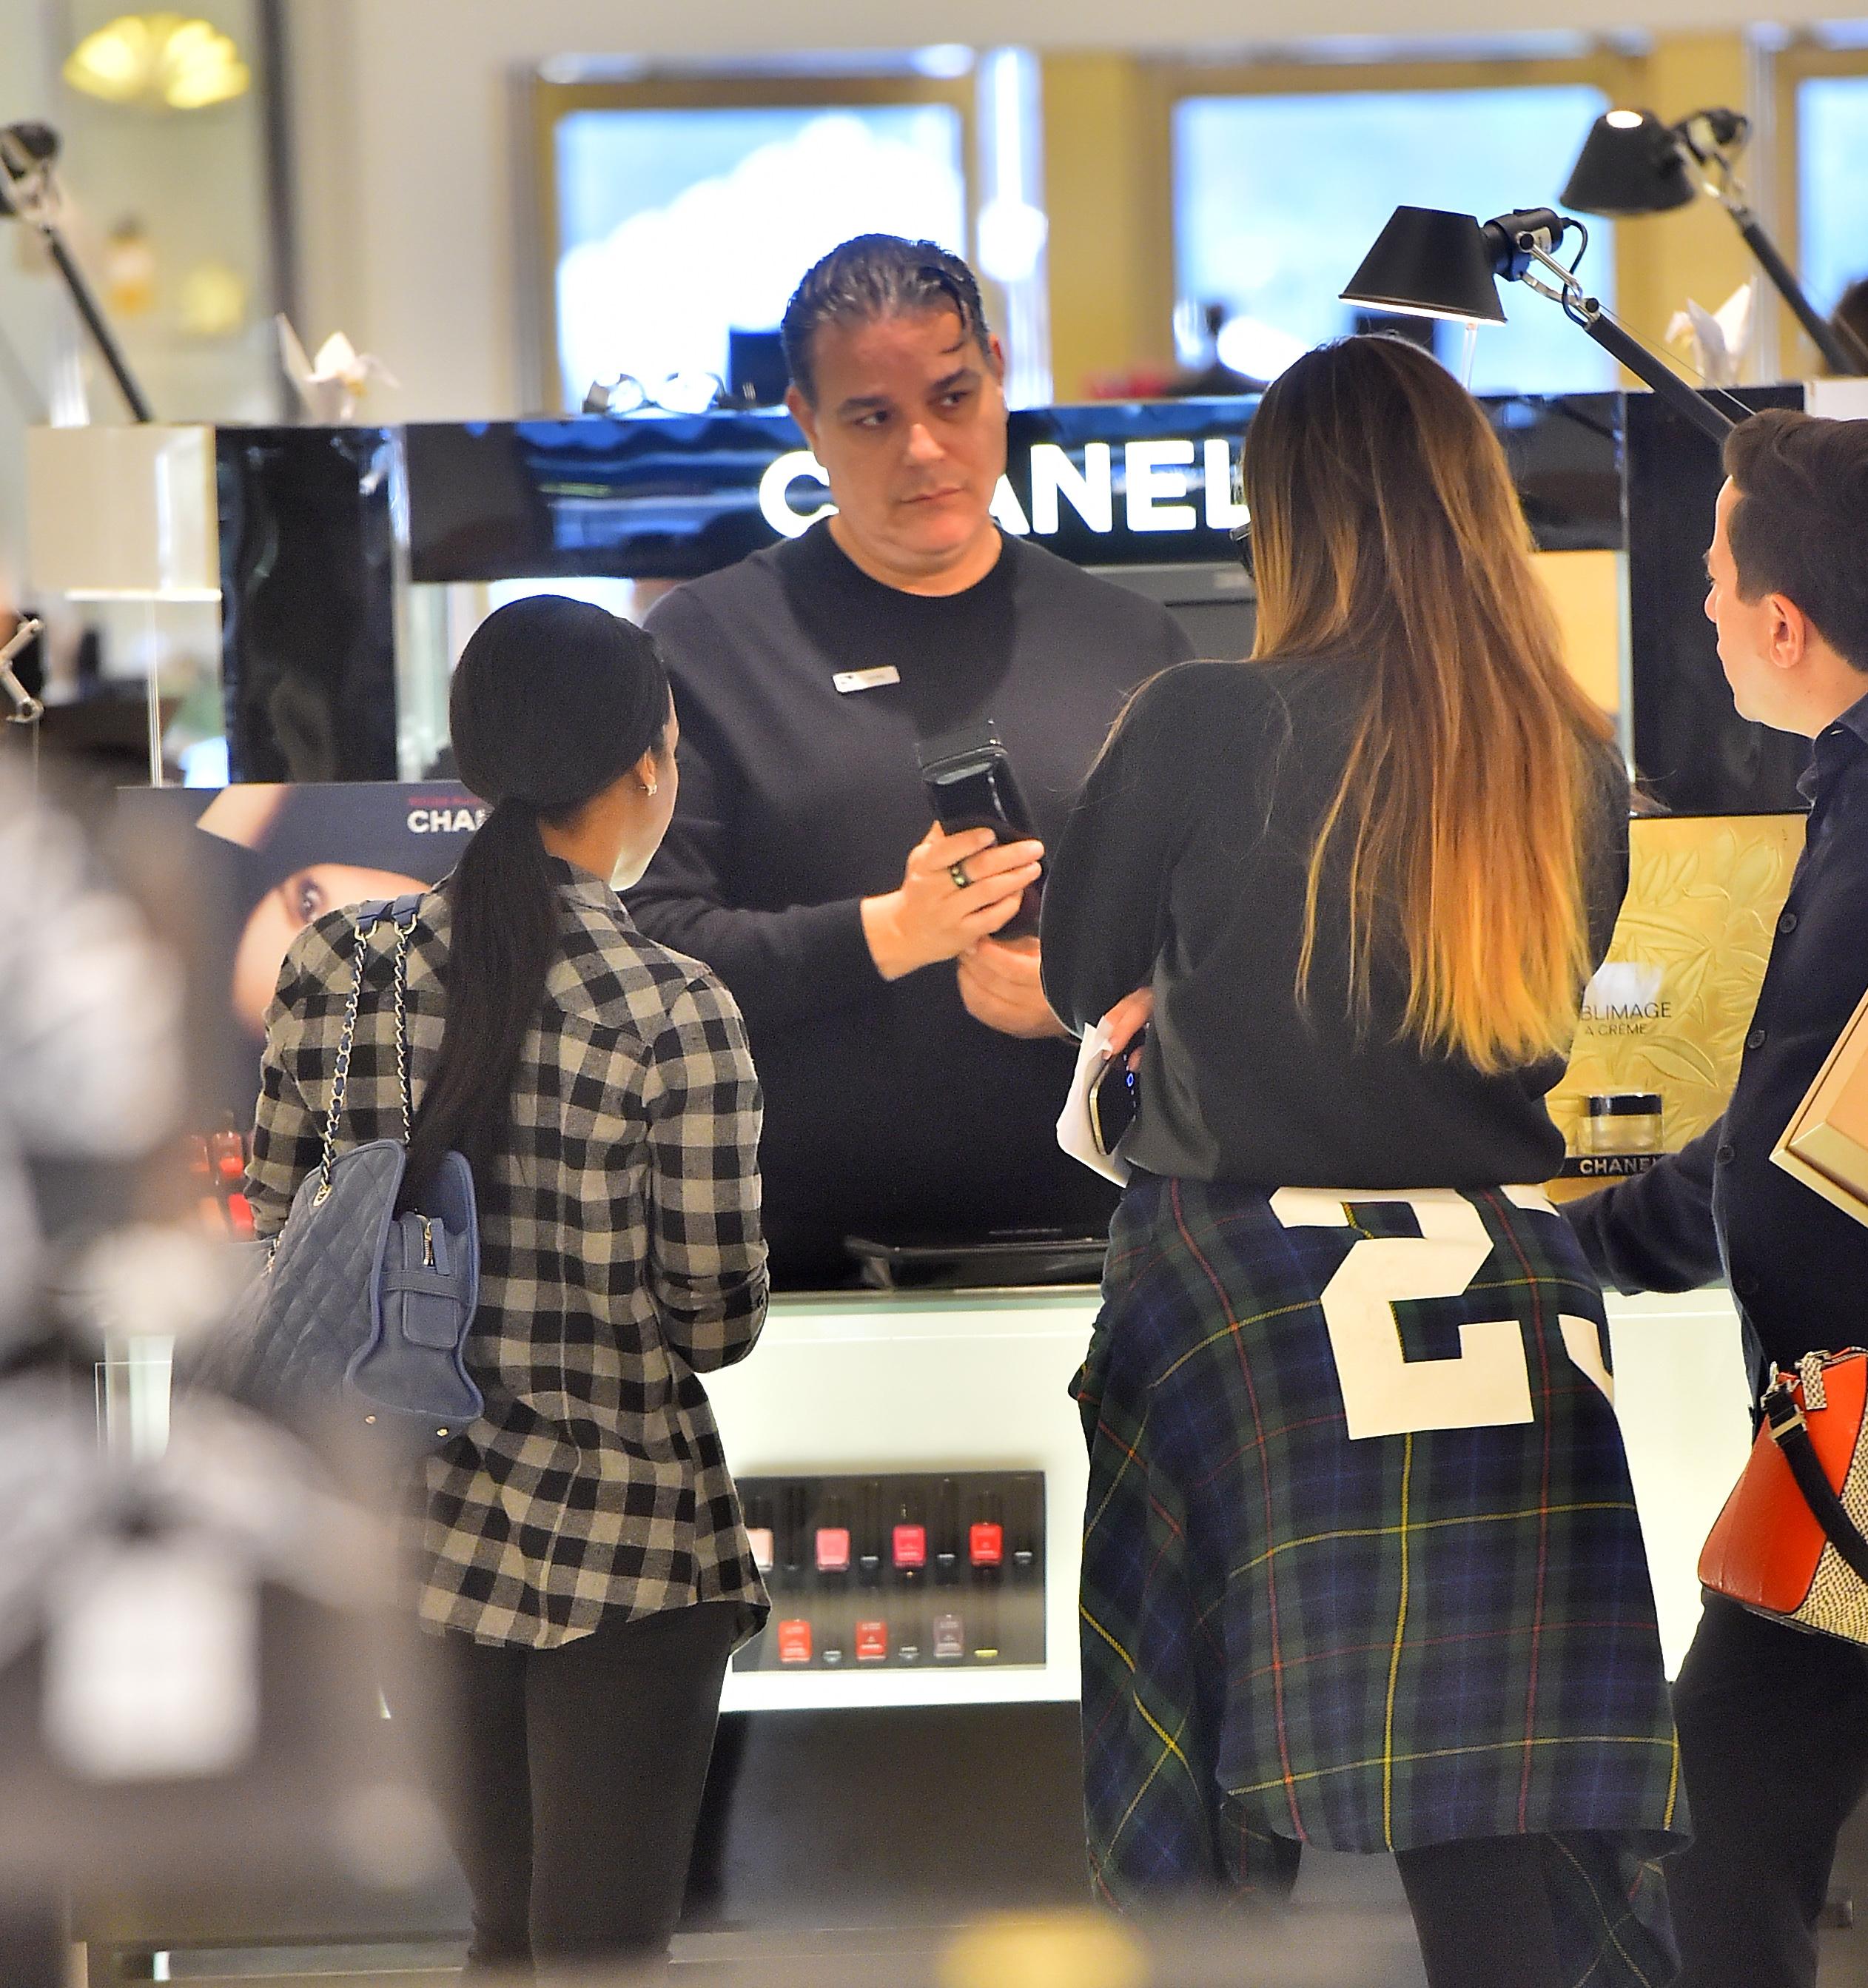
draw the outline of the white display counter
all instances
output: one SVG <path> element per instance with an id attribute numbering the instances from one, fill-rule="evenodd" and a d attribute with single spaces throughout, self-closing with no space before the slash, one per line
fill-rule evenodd
<path id="1" fill-rule="evenodd" d="M 731 1672 L 723 1702 L 728 1710 L 774 1710 L 1073 1700 L 1079 1695 L 1076 1585 L 1086 1470 L 1083 1434 L 1067 1388 L 1083 1354 L 1098 1300 L 1093 1288 L 807 1295 L 776 1299 L 759 1346 L 742 1366 L 707 1377 L 733 1471 L 742 1478 L 1039 1469 L 1045 1476 L 1045 1660 L 1042 1665 Z M 1684 1655 L 1701 1606 L 1695 1566 L 1701 1542 L 1741 1468 L 1751 1436 L 1736 1313 L 1728 1293 L 1716 1289 L 1680 1296 L 1609 1299 L 1617 1399 L 1645 1533 L 1670 1672 Z"/>

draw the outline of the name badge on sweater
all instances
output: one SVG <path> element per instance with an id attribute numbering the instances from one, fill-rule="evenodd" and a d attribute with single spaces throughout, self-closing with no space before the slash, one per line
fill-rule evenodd
<path id="1" fill-rule="evenodd" d="M 846 695 L 900 683 L 900 671 L 893 666 L 881 666 L 865 670 L 839 672 L 833 677 L 833 687 L 839 693 Z"/>

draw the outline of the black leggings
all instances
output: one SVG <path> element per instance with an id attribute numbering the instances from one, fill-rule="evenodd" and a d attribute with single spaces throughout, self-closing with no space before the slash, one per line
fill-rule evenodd
<path id="1" fill-rule="evenodd" d="M 450 1833 L 472 1895 L 474 1926 L 468 1972 L 523 1969 L 529 1965 L 655 1956 L 665 1950 L 678 1917 L 736 1616 L 736 1604 L 712 1602 L 613 1623 L 553 1650 L 481 1645 L 453 1633 L 441 1638 L 455 1759 L 442 1778 Z"/>
<path id="2" fill-rule="evenodd" d="M 1567 1978 L 1562 1970 L 1540 1839 L 1529 1835 L 1456 1841 L 1397 1852 L 1397 1862 L 1417 1932 L 1429 1988 L 1566 1988 Z"/>

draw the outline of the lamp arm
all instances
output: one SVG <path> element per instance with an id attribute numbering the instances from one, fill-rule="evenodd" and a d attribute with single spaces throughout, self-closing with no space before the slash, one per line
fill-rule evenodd
<path id="1" fill-rule="evenodd" d="M 1771 282 L 1787 303 L 1833 373 L 1852 377 L 1868 374 L 1868 354 L 1843 327 L 1836 326 L 1817 311 L 1796 276 L 1751 208 L 1734 194 L 1721 195 L 1721 203 Z"/>
<path id="2" fill-rule="evenodd" d="M 12 211 L 35 228 L 42 239 L 86 330 L 112 375 L 136 422 L 152 423 L 155 417 L 53 218 L 49 170 L 43 162 L 34 164 L 11 137 L 0 134 L 0 164 L 10 183 L 5 188 Z"/>
<path id="3" fill-rule="evenodd" d="M 1718 443 L 1736 424 L 1706 402 L 1663 361 L 1605 314 L 1598 299 L 1586 294 L 1573 272 L 1523 236 L 1518 245 L 1532 259 L 1555 276 L 1560 287 L 1559 303 L 1571 320 L 1635 376 L 1641 379 L 1677 412 Z M 1553 291 L 1541 282 L 1534 286 L 1542 295 L 1552 296 Z"/>

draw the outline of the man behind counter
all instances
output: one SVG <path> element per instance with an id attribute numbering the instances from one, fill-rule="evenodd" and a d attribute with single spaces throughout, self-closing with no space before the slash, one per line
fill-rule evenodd
<path id="1" fill-rule="evenodd" d="M 765 1214 L 775 1280 L 796 1289 L 849 1282 L 848 1234 L 892 1240 L 1049 1226 L 1101 1234 L 1113 1195 L 1056 1149 L 1053 1132 L 1073 1056 L 1042 996 L 1036 941 L 995 938 L 1037 872 L 1038 844 L 994 846 L 988 830 L 949 837 L 932 826 L 915 746 L 961 724 L 995 720 L 1042 838 L 1060 833 L 1067 806 L 1128 692 L 1191 649 L 1167 611 L 999 531 L 988 510 L 1007 457 L 1002 355 L 966 264 L 933 245 L 873 235 L 847 242 L 809 270 L 789 303 L 781 333 L 793 384 L 787 401 L 826 473 L 836 511 L 803 534 L 676 590 L 647 617 L 673 672 L 682 726 L 680 801 L 662 851 L 629 902 L 642 930 L 711 965 L 741 1004 L 765 1090 Z"/>

